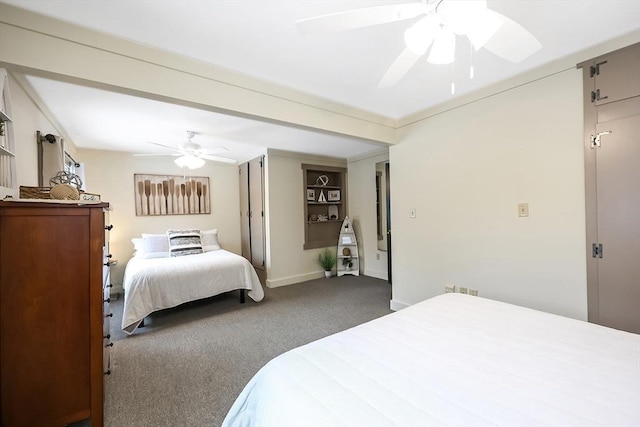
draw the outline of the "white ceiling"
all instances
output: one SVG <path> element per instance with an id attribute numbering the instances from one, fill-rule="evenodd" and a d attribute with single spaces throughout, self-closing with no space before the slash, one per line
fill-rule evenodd
<path id="1" fill-rule="evenodd" d="M 271 82 L 395 119 L 401 118 L 450 100 L 453 96 L 450 91 L 452 76 L 456 83 L 456 96 L 461 96 L 571 54 L 640 29 L 640 0 L 487 0 L 488 7 L 517 21 L 539 39 L 544 48 L 519 64 L 512 64 L 482 49 L 473 55 L 475 78 L 469 80 L 470 47 L 459 36 L 455 66 L 429 64 L 424 57 L 394 88 L 378 89 L 377 82 L 404 47 L 403 32 L 415 19 L 337 33 L 299 34 L 294 26 L 296 20 L 328 13 L 408 1 L 258 0 L 218 1 L 212 0 L 140 0 L 120 1 L 98 0 L 2 0 L 8 3 L 93 29 L 204 61 Z M 186 140 L 186 130 L 197 131 L 194 141 L 210 147 L 222 145 L 230 149 L 229 156 L 244 161 L 263 147 L 275 148 L 348 158 L 379 149 L 378 145 L 359 140 L 222 115 L 29 76 L 29 81 L 77 145 L 83 147 L 149 152 L 148 140 L 172 145 Z M 112 123 L 132 123 L 131 127 L 114 127 Z M 80 107 L 74 100 L 83 99 Z"/>

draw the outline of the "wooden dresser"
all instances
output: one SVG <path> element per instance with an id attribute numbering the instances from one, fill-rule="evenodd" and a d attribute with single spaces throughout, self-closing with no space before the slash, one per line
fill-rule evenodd
<path id="1" fill-rule="evenodd" d="M 0 201 L 0 426 L 59 426 L 89 418 L 93 427 L 103 426 L 103 377 L 109 370 L 109 343 L 108 330 L 109 276 L 108 231 L 112 227 L 104 222 L 108 203 L 78 205 L 74 204 L 38 202 Z"/>

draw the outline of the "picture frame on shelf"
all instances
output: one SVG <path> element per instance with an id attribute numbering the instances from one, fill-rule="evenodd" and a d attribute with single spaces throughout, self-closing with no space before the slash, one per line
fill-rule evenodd
<path id="1" fill-rule="evenodd" d="M 307 201 L 315 201 L 315 190 L 313 189 L 307 189 L 306 196 Z"/>
<path id="2" fill-rule="evenodd" d="M 328 192 L 328 196 L 327 198 L 329 202 L 333 201 L 335 202 L 340 201 L 340 190 L 329 190 Z"/>
<path id="3" fill-rule="evenodd" d="M 96 194 L 88 193 L 84 193 L 84 192 L 79 194 L 80 200 L 89 201 L 99 201 L 101 200 L 100 195 Z"/>

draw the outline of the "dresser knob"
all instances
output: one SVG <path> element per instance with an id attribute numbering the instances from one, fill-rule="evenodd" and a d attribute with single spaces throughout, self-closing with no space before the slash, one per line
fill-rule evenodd
<path id="1" fill-rule="evenodd" d="M 103 264 L 103 265 L 108 267 L 113 263 L 109 261 Z"/>
<path id="2" fill-rule="evenodd" d="M 106 258 L 110 258 L 108 259 L 112 258 L 113 255 L 112 254 L 108 254 L 107 256 L 106 254 Z"/>
<path id="3" fill-rule="evenodd" d="M 107 334 L 107 335 L 102 338 L 109 339 L 110 339 L 110 334 Z"/>
<path id="4" fill-rule="evenodd" d="M 113 284 L 110 284 L 106 285 L 106 287 L 111 288 L 113 287 Z"/>
<path id="5" fill-rule="evenodd" d="M 113 343 L 108 343 L 110 344 L 105 345 L 105 347 L 113 347 Z"/>
<path id="6" fill-rule="evenodd" d="M 111 370 L 107 370 L 104 374 L 106 375 L 110 375 L 111 374 Z"/>
<path id="7" fill-rule="evenodd" d="M 110 298 L 108 298 L 104 300 L 104 303 L 110 303 Z"/>
<path id="8" fill-rule="evenodd" d="M 107 225 L 109 226 L 105 226 L 105 230 L 109 231 L 112 230 L 113 226 L 114 225 Z"/>
<path id="9" fill-rule="evenodd" d="M 110 314 L 105 315 L 105 317 L 113 317 L 113 313 L 108 313 Z"/>

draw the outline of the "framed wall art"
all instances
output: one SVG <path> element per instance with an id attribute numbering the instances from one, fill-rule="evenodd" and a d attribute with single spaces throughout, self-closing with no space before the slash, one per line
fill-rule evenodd
<path id="1" fill-rule="evenodd" d="M 327 201 L 340 201 L 340 190 L 330 190 L 326 193 L 328 193 L 327 199 L 329 200 Z"/>
<path id="2" fill-rule="evenodd" d="M 134 174 L 135 211 L 137 216 L 177 215 L 190 214 L 211 214 L 210 196 L 211 188 L 208 177 L 191 177 L 164 175 Z"/>

